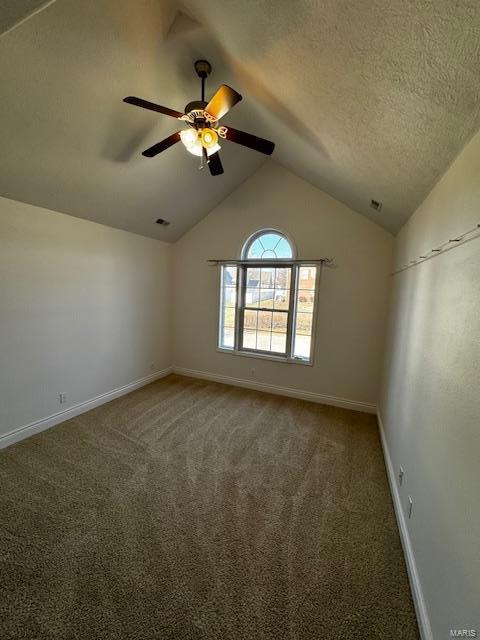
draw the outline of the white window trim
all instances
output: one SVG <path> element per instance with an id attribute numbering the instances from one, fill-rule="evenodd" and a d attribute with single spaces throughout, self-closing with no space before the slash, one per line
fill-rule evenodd
<path id="1" fill-rule="evenodd" d="M 218 304 L 218 316 L 216 343 L 216 351 L 220 353 L 273 361 L 288 364 L 299 364 L 305 366 L 314 366 L 318 310 L 318 301 L 321 266 L 316 263 L 305 261 L 295 265 L 294 271 L 295 279 L 295 286 L 292 291 L 296 294 L 298 286 L 298 274 L 301 267 L 311 266 L 316 268 L 314 303 L 312 318 L 312 328 L 309 359 L 295 358 L 288 355 L 284 356 L 277 356 L 272 353 L 224 347 L 219 346 L 222 333 L 222 297 L 223 293 L 222 268 L 218 269 L 218 289 L 219 293 Z M 237 267 L 237 291 L 235 311 L 235 336 L 234 343 L 239 345 L 240 319 L 240 306 L 238 297 L 241 287 L 239 280 L 239 265 L 232 262 L 231 264 L 225 263 L 221 267 Z M 297 300 L 295 295 L 291 310 L 292 322 L 295 320 Z M 244 246 L 249 246 L 251 239 L 271 230 L 269 229 L 251 235 Z M 291 263 L 291 259 L 278 259 L 278 263 Z M 252 265 L 260 264 L 262 260 L 252 260 Z M 286 238 L 290 243 L 290 238 L 280 231 Z M 290 338 L 294 339 L 293 330 Z M 295 249 L 292 244 L 292 251 Z"/>

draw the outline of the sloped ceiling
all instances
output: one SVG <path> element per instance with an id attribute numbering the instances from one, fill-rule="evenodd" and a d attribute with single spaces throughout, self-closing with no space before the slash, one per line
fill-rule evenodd
<path id="1" fill-rule="evenodd" d="M 0 37 L 0 194 L 157 238 L 175 241 L 266 161 L 261 154 L 224 142 L 222 156 L 226 174 L 214 178 L 197 168 L 197 161 L 178 144 L 153 160 L 143 158 L 139 152 L 179 128 L 176 121 L 123 104 L 122 97 L 133 94 L 181 110 L 189 100 L 198 98 L 199 85 L 192 68 L 193 60 L 205 56 L 215 67 L 207 88 L 211 93 L 221 81 L 233 85 L 245 98 L 229 115 L 226 123 L 276 141 L 274 160 L 395 233 L 403 224 L 480 125 L 480 3 L 472 1 L 428 0 L 360 0 L 288 1 L 154 0 L 58 0 Z M 0 24 L 8 28 L 43 3 L 25 0 L 0 7 Z M 368 206 L 372 198 L 384 202 L 381 213 Z M 153 224 L 158 216 L 172 221 L 166 229 Z"/>

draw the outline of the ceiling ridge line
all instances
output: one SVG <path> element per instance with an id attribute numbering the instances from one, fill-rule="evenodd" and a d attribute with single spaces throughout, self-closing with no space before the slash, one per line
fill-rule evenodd
<path id="1" fill-rule="evenodd" d="M 45 3 L 35 9 L 19 20 L 15 22 L 9 27 L 4 31 L 0 33 L 0 39 L 14 30 L 19 27 L 26 22 L 46 9 L 53 4 L 57 0 L 47 0 Z"/>

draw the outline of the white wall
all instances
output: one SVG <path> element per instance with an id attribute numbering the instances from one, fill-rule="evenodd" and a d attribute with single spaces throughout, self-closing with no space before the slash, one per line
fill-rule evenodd
<path id="1" fill-rule="evenodd" d="M 169 264 L 171 245 L 0 197 L 0 435 L 116 388 L 171 365 L 169 305 Z M 67 404 L 59 406 L 59 393 L 67 393 Z"/>
<path id="2" fill-rule="evenodd" d="M 414 497 L 413 516 L 407 521 L 409 534 L 434 638 L 439 640 L 449 637 L 450 628 L 475 629 L 480 636 L 480 270 L 480 237 L 455 248 L 392 277 L 393 292 L 384 387 L 381 400 L 381 413 L 386 433 L 386 438 L 395 471 L 402 465 L 405 469 L 405 481 L 399 489 L 405 513 L 409 493 Z M 396 263 L 401 265 L 480 223 L 480 134 L 471 142 L 401 231 L 398 237 Z"/>
<path id="3" fill-rule="evenodd" d="M 253 367 L 255 381 L 368 403 L 376 403 L 378 393 L 383 352 L 389 281 L 394 238 L 383 229 L 270 160 L 206 217 L 176 243 L 174 253 L 175 272 L 174 279 L 174 364 L 179 367 L 251 380 Z M 273 227 L 284 231 L 293 238 L 300 258 L 334 257 L 336 265 L 334 269 L 324 269 L 320 290 L 315 358 L 314 366 L 280 363 L 216 352 L 216 338 L 218 319 L 218 269 L 207 264 L 207 259 L 239 257 L 241 247 L 250 234 L 264 227 Z"/>

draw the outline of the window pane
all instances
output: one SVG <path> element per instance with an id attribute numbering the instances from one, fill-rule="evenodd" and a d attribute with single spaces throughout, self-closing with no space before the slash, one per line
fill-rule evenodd
<path id="1" fill-rule="evenodd" d="M 265 250 L 274 250 L 278 243 L 281 238 L 279 234 L 271 232 L 266 233 L 261 235 L 258 239 L 263 246 Z"/>
<path id="2" fill-rule="evenodd" d="M 252 313 L 258 313 L 258 330 L 265 331 L 263 330 L 270 332 L 272 327 L 272 319 L 273 313 L 269 311 L 261 311 L 257 312 Z"/>
<path id="3" fill-rule="evenodd" d="M 289 289 L 290 287 L 291 270 L 290 266 L 285 268 L 275 268 L 275 288 L 282 289 Z"/>
<path id="4" fill-rule="evenodd" d="M 255 330 L 257 327 L 257 320 L 258 312 L 253 310 L 245 310 L 244 315 L 244 328 L 247 329 L 251 329 Z"/>
<path id="5" fill-rule="evenodd" d="M 257 337 L 257 350 L 270 351 L 271 342 L 271 338 L 272 320 L 273 313 L 268 311 L 259 311 L 258 314 Z"/>
<path id="6" fill-rule="evenodd" d="M 223 333 L 221 346 L 225 348 L 234 348 L 234 328 L 224 327 L 223 329 Z"/>
<path id="7" fill-rule="evenodd" d="M 261 288 L 274 288 L 275 284 L 275 268 L 262 268 L 261 270 L 260 283 Z"/>
<path id="8" fill-rule="evenodd" d="M 279 312 L 273 313 L 272 322 L 272 331 L 271 348 L 272 352 L 281 353 L 285 354 L 286 350 L 287 336 L 287 332 L 288 312 Z"/>
<path id="9" fill-rule="evenodd" d="M 260 283 L 260 269 L 248 267 L 246 271 L 246 286 L 250 288 L 258 288 Z"/>
<path id="10" fill-rule="evenodd" d="M 286 239 L 282 237 L 276 247 L 276 253 L 278 258 L 293 258 L 292 250 L 290 244 Z"/>
<path id="11" fill-rule="evenodd" d="M 220 317 L 219 346 L 223 348 L 234 348 L 235 325 L 236 309 L 236 293 L 237 267 L 228 265 L 222 266 L 221 275 L 221 296 Z"/>
<path id="12" fill-rule="evenodd" d="M 296 326 L 296 330 L 298 334 L 309 335 L 311 334 L 312 322 L 312 314 L 308 313 L 299 312 L 297 313 Z"/>
<path id="13" fill-rule="evenodd" d="M 263 252 L 263 248 L 259 240 L 257 239 L 256 239 L 251 246 L 248 252 L 248 258 L 251 259 L 257 258 L 261 258 Z"/>
<path id="14" fill-rule="evenodd" d="M 290 288 L 292 267 L 275 268 L 275 286 L 274 309 L 284 309 L 288 311 L 290 299 Z"/>
<path id="15" fill-rule="evenodd" d="M 272 333 L 271 344 L 271 351 L 280 354 L 286 354 L 286 334 Z"/>
<path id="16" fill-rule="evenodd" d="M 294 357 L 302 358 L 307 360 L 310 359 L 311 341 L 311 336 L 305 335 L 296 334 L 294 341 Z"/>
<path id="17" fill-rule="evenodd" d="M 247 287 L 245 293 L 245 306 L 252 307 L 258 307 L 260 289 L 256 288 Z"/>
<path id="18" fill-rule="evenodd" d="M 277 257 L 275 251 L 267 249 L 262 253 L 261 259 L 265 259 L 273 260 Z"/>
<path id="19" fill-rule="evenodd" d="M 271 332 L 257 331 L 257 350 L 264 351 L 270 351 L 271 347 Z"/>
<path id="20" fill-rule="evenodd" d="M 297 310 L 300 312 L 306 312 L 313 313 L 314 299 L 315 294 L 314 290 L 299 290 L 297 294 Z"/>
<path id="21" fill-rule="evenodd" d="M 235 325 L 235 308 L 229 307 L 224 307 L 223 310 L 223 326 L 229 328 L 234 329 Z"/>
<path id="22" fill-rule="evenodd" d="M 231 286 L 235 287 L 237 279 L 237 266 L 223 266 L 223 282 L 224 286 Z"/>
<path id="23" fill-rule="evenodd" d="M 299 274 L 298 289 L 315 290 L 316 270 L 316 266 L 306 266 L 304 267 L 300 267 Z"/>
<path id="24" fill-rule="evenodd" d="M 257 336 L 256 330 L 252 330 L 244 329 L 243 334 L 243 347 L 247 349 L 256 349 L 256 334 Z"/>
<path id="25" fill-rule="evenodd" d="M 294 357 L 299 357 L 308 359 L 310 355 L 311 336 L 312 328 L 313 314 L 309 313 L 297 312 L 296 317 L 294 343 L 294 349 L 293 351 Z"/>
<path id="26" fill-rule="evenodd" d="M 253 310 L 245 310 L 244 313 L 243 338 L 243 348 L 254 349 L 257 347 L 256 346 L 257 322 L 258 312 Z"/>
<path id="27" fill-rule="evenodd" d="M 290 291 L 285 289 L 275 289 L 274 309 L 283 309 L 288 310 L 289 305 L 289 301 Z"/>
<path id="28" fill-rule="evenodd" d="M 285 333 L 286 335 L 287 329 L 287 325 L 288 313 L 284 312 L 274 312 L 272 315 L 272 331 L 279 333 Z"/>
<path id="29" fill-rule="evenodd" d="M 274 302 L 274 289 L 260 289 L 260 302 L 259 306 L 265 308 L 273 308 Z"/>
<path id="30" fill-rule="evenodd" d="M 228 286 L 224 288 L 223 295 L 223 303 L 225 307 L 235 307 L 236 303 L 236 288 Z"/>

